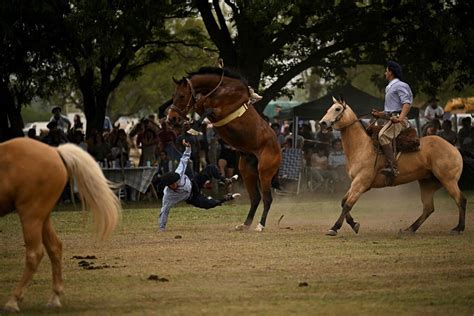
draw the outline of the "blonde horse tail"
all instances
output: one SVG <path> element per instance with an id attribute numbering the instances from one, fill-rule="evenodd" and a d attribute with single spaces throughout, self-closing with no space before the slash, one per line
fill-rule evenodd
<path id="1" fill-rule="evenodd" d="M 88 208 L 92 210 L 93 216 L 93 221 L 99 238 L 103 240 L 107 238 L 114 230 L 119 220 L 121 212 L 121 207 L 120 202 L 117 197 L 111 189 L 111 183 L 106 179 L 97 163 L 88 153 L 78 146 L 71 144 L 66 144 L 58 146 L 58 151 L 63 160 L 70 178 L 74 178 L 76 183 L 82 200 L 83 208 Z"/>

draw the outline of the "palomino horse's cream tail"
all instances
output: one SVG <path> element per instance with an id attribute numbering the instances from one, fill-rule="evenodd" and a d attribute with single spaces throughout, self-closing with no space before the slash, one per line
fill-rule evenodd
<path id="1" fill-rule="evenodd" d="M 58 151 L 64 162 L 70 177 L 73 177 L 76 182 L 82 200 L 86 208 L 92 209 L 94 223 L 97 230 L 98 237 L 103 240 L 110 235 L 116 226 L 119 220 L 121 208 L 119 200 L 110 187 L 109 182 L 104 176 L 96 161 L 86 152 L 78 146 L 71 144 L 65 144 L 58 147 Z"/>

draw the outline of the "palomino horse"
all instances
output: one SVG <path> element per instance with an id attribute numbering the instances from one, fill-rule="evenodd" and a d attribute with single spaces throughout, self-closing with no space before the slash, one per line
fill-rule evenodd
<path id="1" fill-rule="evenodd" d="M 257 208 L 261 200 L 261 192 L 263 196 L 264 210 L 260 221 L 256 228 L 257 231 L 263 231 L 272 200 L 271 190 L 272 180 L 277 174 L 280 165 L 281 157 L 280 147 L 274 132 L 258 113 L 249 101 L 250 97 L 248 85 L 240 75 L 221 68 L 205 67 L 178 81 L 174 79 L 176 86 L 172 105 L 168 114 L 168 120 L 176 122 L 185 117 L 189 112 L 194 111 L 200 115 L 208 117 L 222 139 L 242 153 L 239 162 L 239 168 L 251 201 L 249 213 L 244 223 L 236 227 L 237 230 L 248 229 L 252 222 Z"/>
<path id="2" fill-rule="evenodd" d="M 400 173 L 395 179 L 393 185 L 399 185 L 418 180 L 421 192 L 421 198 L 423 205 L 423 213 L 406 231 L 415 232 L 434 210 L 433 195 L 439 188 L 444 187 L 457 204 L 459 211 L 459 221 L 457 226 L 452 229 L 452 233 L 461 233 L 465 227 L 465 211 L 467 202 L 458 186 L 458 181 L 461 175 L 463 163 L 461 155 L 456 148 L 440 137 L 436 136 L 428 136 L 420 139 L 420 150 L 415 152 L 402 153 L 398 161 L 398 168 Z M 347 158 L 347 172 L 352 181 L 349 189 L 342 200 L 342 213 L 332 228 L 328 231 L 328 235 L 335 236 L 342 225 L 345 217 L 347 222 L 357 234 L 359 227 L 359 223 L 355 222 L 351 216 L 350 211 L 361 195 L 372 188 L 386 187 L 386 178 L 378 171 L 385 166 L 385 159 L 377 156 L 373 143 L 353 111 L 348 105 L 333 98 L 334 103 L 328 110 L 326 114 L 319 122 L 322 128 L 332 127 L 341 131 L 341 135 L 344 151 Z"/>
<path id="3" fill-rule="evenodd" d="M 110 188 L 98 165 L 88 153 L 75 145 L 67 144 L 56 147 L 51 147 L 38 141 L 25 138 L 19 138 L 0 144 L 0 217 L 16 210 L 20 218 L 26 251 L 26 264 L 22 278 L 5 306 L 6 311 L 19 311 L 18 303 L 23 299 L 26 288 L 37 268 L 44 254 L 43 245 L 52 263 L 53 293 L 48 302 L 49 307 L 61 307 L 60 296 L 63 292 L 62 261 L 62 244 L 52 226 L 50 216 L 53 208 L 64 189 L 68 179 L 74 177 L 84 206 L 91 208 L 98 235 L 101 239 L 108 237 L 115 227 L 118 221 L 121 207 L 117 198 Z"/>

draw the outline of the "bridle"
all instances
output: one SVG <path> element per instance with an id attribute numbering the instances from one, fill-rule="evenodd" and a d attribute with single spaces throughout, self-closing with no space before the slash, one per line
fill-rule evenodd
<path id="1" fill-rule="evenodd" d="M 221 85 L 223 81 L 224 75 L 224 69 L 222 69 L 222 73 L 219 81 L 217 85 L 210 92 L 203 96 L 196 94 L 196 92 L 193 86 L 191 78 L 185 78 L 188 87 L 189 87 L 191 94 L 186 105 L 184 109 L 180 109 L 174 104 L 172 104 L 169 108 L 179 113 L 181 117 L 186 117 L 186 116 L 190 111 L 195 109 L 197 104 L 201 101 L 204 100 L 216 91 Z"/>
<path id="2" fill-rule="evenodd" d="M 330 122 L 332 127 L 334 123 L 339 122 L 342 117 L 344 113 L 347 108 L 347 105 L 344 103 L 336 102 L 338 103 L 343 107 L 342 111 L 336 116 L 334 120 Z M 342 130 L 354 124 L 359 121 L 361 120 L 357 119 L 341 127 L 337 128 L 337 130 Z"/>

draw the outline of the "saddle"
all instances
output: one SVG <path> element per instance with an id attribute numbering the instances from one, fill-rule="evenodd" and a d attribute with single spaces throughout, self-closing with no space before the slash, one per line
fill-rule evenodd
<path id="1" fill-rule="evenodd" d="M 410 128 L 404 130 L 397 136 L 396 141 L 396 152 L 413 152 L 419 150 L 420 141 L 415 128 L 410 127 Z M 367 133 L 372 139 L 374 145 L 376 149 L 380 151 L 380 145 L 378 135 L 383 126 L 373 125 L 367 128 Z"/>

